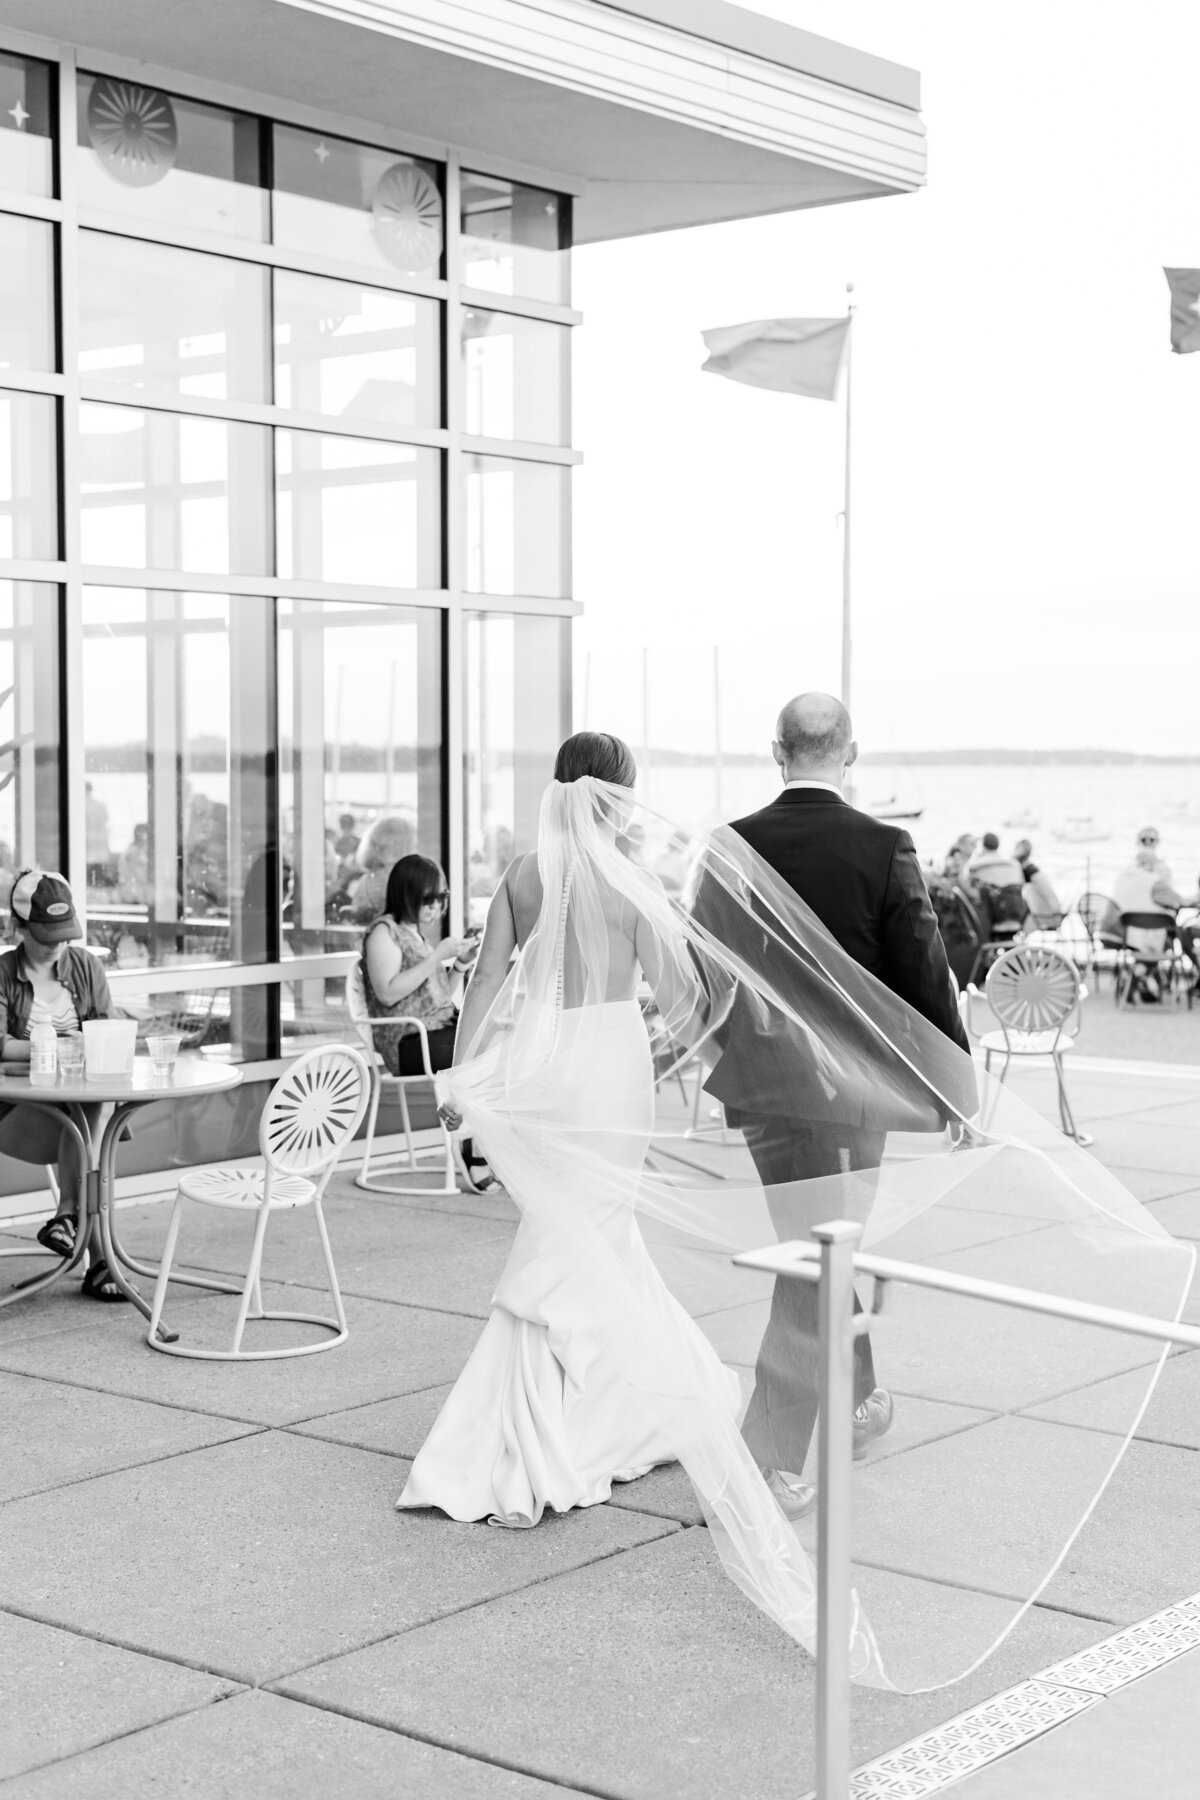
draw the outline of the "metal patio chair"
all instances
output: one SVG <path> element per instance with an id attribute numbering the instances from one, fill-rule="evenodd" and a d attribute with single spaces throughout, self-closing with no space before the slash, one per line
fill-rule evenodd
<path id="1" fill-rule="evenodd" d="M 1088 935 L 1090 949 L 1088 967 L 1099 977 L 1102 965 L 1100 959 L 1103 954 L 1111 959 L 1120 950 L 1123 940 L 1116 903 L 1109 895 L 1095 891 L 1085 891 L 1080 897 L 1075 909 Z"/>
<path id="2" fill-rule="evenodd" d="M 361 966 L 356 963 L 346 976 L 347 1013 L 363 1044 L 370 1073 L 371 1090 L 367 1112 L 362 1165 L 354 1184 L 363 1190 L 394 1195 L 443 1195 L 457 1193 L 460 1168 L 455 1155 L 455 1143 L 439 1115 L 436 1119 L 440 1147 L 421 1151 L 415 1146 L 408 1103 L 408 1090 L 419 1085 L 432 1090 L 434 1079 L 425 1024 L 417 1018 L 395 1015 L 373 1020 L 369 1015 Z M 383 1092 L 396 1093 L 399 1103 L 406 1150 L 398 1154 L 404 1159 L 398 1167 L 373 1176 L 370 1167 L 380 1102 Z M 375 1031 L 400 1024 L 415 1028 L 421 1047 L 422 1072 L 414 1075 L 394 1075 L 387 1070 L 375 1046 Z M 416 1185 L 417 1180 L 440 1172 L 439 1186 Z M 471 1191 L 476 1191 L 465 1170 L 461 1170 Z M 420 1157 L 435 1157 L 435 1162 L 422 1164 Z"/>
<path id="3" fill-rule="evenodd" d="M 185 1174 L 179 1183 L 153 1299 L 147 1342 L 159 1352 L 207 1360 L 266 1360 L 310 1354 L 333 1347 L 347 1339 L 348 1329 L 322 1208 L 322 1197 L 342 1146 L 351 1139 L 363 1117 L 370 1092 L 370 1071 L 364 1056 L 354 1047 L 338 1044 L 316 1048 L 297 1058 L 272 1088 L 260 1121 L 259 1138 L 263 1169 L 203 1169 Z M 160 1340 L 158 1330 L 186 1202 L 258 1214 L 250 1258 L 241 1289 L 206 1279 L 203 1285 L 242 1296 L 230 1349 L 216 1350 Z M 273 1213 L 311 1206 L 316 1219 L 335 1316 L 264 1308 L 260 1280 L 266 1226 Z M 241 1344 L 247 1320 L 297 1321 L 318 1326 L 333 1335 L 316 1341 L 275 1349 L 243 1350 Z"/>
<path id="4" fill-rule="evenodd" d="M 1003 1056 L 998 1082 L 1004 1083 L 1013 1057 L 1050 1056 L 1055 1073 L 1062 1132 L 1083 1146 L 1093 1140 L 1077 1128 L 1066 1090 L 1064 1056 L 1074 1048 L 1080 1023 L 1079 1009 L 1086 993 L 1074 962 L 1059 951 L 1044 947 L 1019 946 L 1002 955 L 991 967 L 983 993 L 1000 1029 L 981 1032 L 978 1039 L 985 1056 L 985 1074 L 990 1074 L 993 1057 Z"/>
<path id="5" fill-rule="evenodd" d="M 1193 1003 L 1192 978 L 1185 966 L 1184 954 L 1176 933 L 1176 920 L 1173 912 L 1161 910 L 1120 914 L 1120 942 L 1116 954 L 1114 1001 L 1117 1008 L 1131 1006 L 1141 981 L 1150 975 L 1160 983 L 1162 1001 L 1179 994 L 1185 995 L 1189 1011 Z M 1130 932 L 1161 934 L 1161 949 L 1130 942 Z"/>

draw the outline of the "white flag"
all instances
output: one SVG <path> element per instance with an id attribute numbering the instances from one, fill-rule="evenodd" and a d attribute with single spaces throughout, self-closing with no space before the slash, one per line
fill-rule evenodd
<path id="1" fill-rule="evenodd" d="M 827 400 L 835 399 L 847 341 L 849 317 L 771 320 L 713 329 L 701 334 L 710 354 L 702 369 L 756 387 Z"/>

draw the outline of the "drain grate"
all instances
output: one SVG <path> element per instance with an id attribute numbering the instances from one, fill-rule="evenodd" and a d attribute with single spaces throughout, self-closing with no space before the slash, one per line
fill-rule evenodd
<path id="1" fill-rule="evenodd" d="M 857 1769 L 851 1778 L 851 1800 L 922 1800 L 1099 1702 L 1100 1696 L 1040 1679 L 1025 1681 Z"/>
<path id="2" fill-rule="evenodd" d="M 1038 1673 L 1034 1680 L 1077 1688 L 1098 1695 L 1111 1693 L 1181 1655 L 1200 1647 L 1200 1594 L 1172 1606 Z"/>

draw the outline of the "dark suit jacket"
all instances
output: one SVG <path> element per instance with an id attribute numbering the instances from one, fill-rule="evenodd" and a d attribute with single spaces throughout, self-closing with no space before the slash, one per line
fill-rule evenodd
<path id="1" fill-rule="evenodd" d="M 846 953 L 966 1052 L 969 1045 L 956 1007 L 943 941 L 911 839 L 905 831 L 861 813 L 831 791 L 815 789 L 785 789 L 773 803 L 732 826 L 809 907 Z M 726 1030 L 720 1034 L 725 1053 L 709 1078 L 707 1089 L 729 1107 L 813 1119 L 838 1119 L 865 1129 L 917 1128 L 916 1113 L 929 1108 L 928 1095 L 896 1066 L 875 1096 L 867 1085 L 823 1081 L 803 1066 L 812 1060 L 788 1023 L 781 1024 L 750 998 L 740 993 Z M 845 1042 L 848 1050 L 859 1040 L 862 1063 L 884 1073 L 879 1042 L 846 1011 Z M 896 1106 L 896 1086 L 909 1093 L 915 1116 L 905 1118 L 906 1105 Z M 697 907 L 702 915 L 712 904 L 701 892 Z M 955 1063 L 959 1089 L 970 1074 Z M 710 923 L 719 937 L 719 900 Z"/>

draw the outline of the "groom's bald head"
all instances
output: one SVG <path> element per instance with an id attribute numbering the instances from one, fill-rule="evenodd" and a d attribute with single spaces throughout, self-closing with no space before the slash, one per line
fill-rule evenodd
<path id="1" fill-rule="evenodd" d="M 786 780 L 806 779 L 825 780 L 839 785 L 846 767 L 855 761 L 857 748 L 853 741 L 850 715 L 842 702 L 832 695 L 810 691 L 788 701 L 779 714 L 773 752 Z"/>

